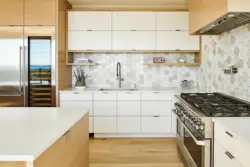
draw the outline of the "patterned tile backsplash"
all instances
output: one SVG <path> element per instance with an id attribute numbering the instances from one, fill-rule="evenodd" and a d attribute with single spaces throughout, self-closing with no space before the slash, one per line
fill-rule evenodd
<path id="1" fill-rule="evenodd" d="M 74 61 L 84 58 L 88 58 L 99 64 L 98 66 L 89 66 L 83 67 L 86 73 L 91 76 L 87 81 L 87 87 L 118 87 L 118 82 L 116 79 L 116 68 L 117 62 L 121 62 L 122 76 L 123 80 L 122 83 L 122 87 L 134 87 L 135 83 L 139 87 L 152 87 L 156 88 L 174 86 L 179 87 L 182 80 L 191 80 L 194 82 L 194 86 L 196 86 L 197 67 L 176 67 L 160 66 L 156 66 L 148 67 L 143 65 L 146 63 L 152 63 L 154 57 L 163 57 L 169 62 L 175 62 L 179 58 L 185 58 L 189 62 L 194 62 L 194 54 L 78 54 L 80 53 L 74 55 Z M 75 82 L 75 78 L 73 78 L 72 83 L 74 86 Z M 73 72 L 76 68 L 78 67 L 73 67 Z"/>
<path id="2" fill-rule="evenodd" d="M 202 64 L 197 73 L 198 86 L 203 89 L 209 92 L 215 92 L 215 91 L 224 93 L 250 101 L 250 24 L 232 31 L 221 36 L 203 36 L 203 44 L 202 48 L 203 52 L 202 59 Z M 223 69 L 228 67 L 229 64 L 234 65 L 238 68 L 239 73 L 232 75 L 224 74 Z"/>

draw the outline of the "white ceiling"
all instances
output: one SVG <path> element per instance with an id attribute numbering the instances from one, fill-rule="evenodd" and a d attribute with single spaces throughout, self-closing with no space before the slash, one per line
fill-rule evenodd
<path id="1" fill-rule="evenodd" d="M 73 6 L 73 8 L 98 8 L 123 8 L 146 8 L 151 9 L 149 8 L 155 9 L 159 8 L 159 9 L 163 8 L 170 9 L 187 10 L 187 1 L 189 0 L 68 0 Z"/>

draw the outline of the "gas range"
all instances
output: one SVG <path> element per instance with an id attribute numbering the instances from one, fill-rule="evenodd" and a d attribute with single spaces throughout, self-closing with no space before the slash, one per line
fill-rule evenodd
<path id="1" fill-rule="evenodd" d="M 174 106 L 173 112 L 176 114 L 177 120 L 177 133 L 176 131 L 178 147 L 187 162 L 188 166 L 195 167 L 213 167 L 213 135 L 213 131 L 212 117 L 250 117 L 250 103 L 221 93 L 183 93 L 176 97 L 177 101 Z"/>

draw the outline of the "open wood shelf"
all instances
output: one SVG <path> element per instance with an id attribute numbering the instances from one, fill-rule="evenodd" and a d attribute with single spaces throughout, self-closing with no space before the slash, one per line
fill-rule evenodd
<path id="1" fill-rule="evenodd" d="M 198 53 L 201 51 L 197 50 L 68 50 L 69 53 Z"/>
<path id="2" fill-rule="evenodd" d="M 96 66 L 100 64 L 96 63 L 67 63 L 67 65 L 72 66 Z"/>
<path id="3" fill-rule="evenodd" d="M 146 66 L 200 66 L 200 63 L 150 63 L 148 64 L 143 64 Z"/>

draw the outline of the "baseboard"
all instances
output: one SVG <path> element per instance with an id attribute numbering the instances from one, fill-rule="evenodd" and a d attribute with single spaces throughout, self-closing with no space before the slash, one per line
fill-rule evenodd
<path id="1" fill-rule="evenodd" d="M 94 134 L 94 138 L 161 138 L 165 137 L 163 138 L 169 138 L 167 137 L 172 138 L 177 136 L 173 133 L 165 133 L 163 134 Z"/>

